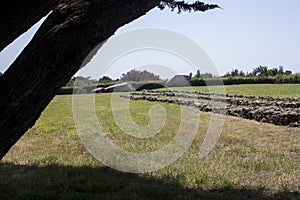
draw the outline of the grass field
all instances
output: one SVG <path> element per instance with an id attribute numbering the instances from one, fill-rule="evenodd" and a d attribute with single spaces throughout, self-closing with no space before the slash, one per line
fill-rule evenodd
<path id="1" fill-rule="evenodd" d="M 10 151 L 0 164 L 0 199 L 202 199 L 300 199 L 300 129 L 276 126 L 271 124 L 265 124 L 234 117 L 227 117 L 221 136 L 212 152 L 204 159 L 198 159 L 198 152 L 210 122 L 211 113 L 200 113 L 200 121 L 196 137 L 188 151 L 171 165 L 157 171 L 139 174 L 132 174 L 120 172 L 105 166 L 88 153 L 77 134 L 72 114 L 72 95 L 56 96 L 43 113 L 38 121 Z M 180 123 L 180 109 L 178 105 L 163 104 L 166 111 L 167 119 L 162 130 L 154 137 L 150 139 L 137 139 L 124 134 L 114 121 L 111 109 L 111 94 L 96 94 L 96 112 L 103 131 L 119 146 L 129 151 L 138 152 L 151 152 L 162 147 L 172 139 Z M 239 86 L 225 86 L 227 92 L 259 96 L 263 95 L 291 97 L 300 97 L 300 85 L 243 85 Z M 148 114 L 149 108 L 158 103 L 139 101 L 134 101 L 130 103 L 130 114 L 134 122 L 142 126 L 149 124 L 150 120 Z M 195 90 L 206 90 L 202 86 Z M 186 128 L 186 133 L 193 131 Z M 125 112 L 119 107 L 119 112 Z"/>
<path id="2" fill-rule="evenodd" d="M 229 94 L 242 94 L 247 95 L 264 96 L 285 97 L 300 97 L 300 84 L 246 84 L 244 85 L 237 85 L 215 86 L 211 86 L 210 88 L 213 91 L 223 91 L 223 89 L 225 89 L 224 91 Z M 196 91 L 201 91 L 208 92 L 209 90 L 208 86 L 202 86 L 198 87 L 193 87 L 192 89 Z M 178 88 L 174 88 L 172 89 L 185 90 L 190 89 L 192 88 L 188 88 L 180 87 Z"/>

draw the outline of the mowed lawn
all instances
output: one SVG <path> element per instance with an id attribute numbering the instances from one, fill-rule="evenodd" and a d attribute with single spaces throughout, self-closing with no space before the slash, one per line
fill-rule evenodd
<path id="1" fill-rule="evenodd" d="M 196 137 L 191 146 L 181 157 L 172 164 L 157 171 L 139 174 L 124 173 L 107 167 L 92 156 L 86 149 L 78 136 L 72 114 L 72 95 L 56 96 L 43 113 L 37 122 L 19 141 L 4 158 L 0 163 L 0 199 L 300 199 L 300 129 L 277 126 L 233 117 L 227 117 L 219 139 L 216 145 L 207 157 L 200 159 L 198 153 L 210 123 L 212 114 L 198 112 L 200 120 Z M 137 152 L 150 152 L 160 149 L 173 139 L 180 126 L 180 105 L 160 104 L 165 110 L 166 120 L 159 133 L 152 138 L 145 139 L 135 138 L 125 134 L 115 121 L 112 111 L 113 106 L 120 113 L 128 111 L 112 104 L 112 94 L 96 94 L 96 100 L 95 107 L 97 116 L 103 132 L 117 145 L 128 151 Z M 300 84 L 296 85 L 242 85 L 224 86 L 227 92 L 233 94 L 241 94 L 261 96 L 265 95 L 281 97 L 300 97 Z M 131 101 L 129 105 L 129 113 L 133 121 L 142 128 L 151 122 L 148 110 L 159 103 L 144 101 Z M 194 90 L 209 91 L 204 87 L 198 87 Z M 187 133 L 195 131 L 187 128 L 183 131 Z M 152 116 L 159 118 L 159 111 Z M 82 95 L 87 98 L 92 95 Z M 83 108 L 86 102 L 82 101 Z"/>
<path id="2" fill-rule="evenodd" d="M 247 84 L 243 85 L 234 85 L 218 86 L 214 86 L 206 87 L 208 86 L 192 87 L 185 87 L 173 88 L 171 89 L 182 90 L 191 90 L 209 92 L 222 92 L 230 94 L 239 94 L 248 95 L 263 96 L 284 97 L 299 97 L 300 99 L 300 84 Z"/>

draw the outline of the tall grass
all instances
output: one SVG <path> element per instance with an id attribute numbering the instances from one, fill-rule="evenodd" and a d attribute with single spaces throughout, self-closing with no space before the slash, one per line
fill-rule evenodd
<path id="1" fill-rule="evenodd" d="M 85 148 L 77 134 L 72 115 L 72 98 L 69 94 L 64 96 L 58 96 L 51 102 L 33 128 L 28 131 L 10 151 L 0 163 L 0 199 L 185 199 L 294 199 L 299 199 L 300 195 L 300 132 L 299 128 L 290 128 L 260 123 L 233 117 L 227 117 L 220 139 L 211 153 L 205 159 L 199 159 L 198 152 L 209 125 L 211 117 L 211 113 L 200 113 L 200 121 L 195 140 L 186 153 L 171 165 L 157 171 L 140 174 L 129 174 L 116 171 L 107 167 L 95 159 Z M 96 94 L 96 111 L 99 122 L 104 131 L 115 144 L 129 151 L 140 152 L 150 152 L 160 148 L 173 138 L 180 121 L 180 110 L 178 105 L 162 104 L 167 114 L 167 120 L 164 128 L 154 137 L 150 139 L 137 139 L 124 134 L 114 121 L 111 109 L 111 94 Z M 286 86 L 275 86 L 251 86 L 226 86 L 226 92 L 257 95 L 299 96 L 299 88 Z M 152 102 L 132 101 L 129 112 L 134 122 L 142 126 L 149 124 L 150 120 L 148 113 L 150 107 L 157 104 Z M 200 87 L 195 90 L 204 90 Z"/>

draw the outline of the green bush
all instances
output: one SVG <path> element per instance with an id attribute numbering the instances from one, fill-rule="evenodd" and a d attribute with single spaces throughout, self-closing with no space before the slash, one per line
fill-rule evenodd
<path id="1" fill-rule="evenodd" d="M 205 79 L 201 78 L 192 78 L 190 81 L 191 86 L 196 86 L 217 85 L 223 85 L 221 84 L 228 85 L 249 84 L 275 84 L 273 83 L 282 84 L 293 84 L 300 83 L 300 74 L 289 75 L 281 74 L 283 75 L 271 76 L 253 76 L 249 77 L 237 76 L 231 77 L 213 78 L 209 78 Z"/>
<path id="2" fill-rule="evenodd" d="M 135 91 L 140 91 L 144 89 L 147 90 L 155 89 L 164 88 L 165 81 L 152 81 L 150 82 L 131 82 L 132 86 L 137 90 Z"/>
<path id="3" fill-rule="evenodd" d="M 276 78 L 276 83 L 282 83 L 280 84 L 288 83 L 292 83 L 293 85 L 293 83 L 297 84 L 295 83 L 300 83 L 300 74 L 289 75 L 281 74 L 282 75 L 277 75 Z"/>

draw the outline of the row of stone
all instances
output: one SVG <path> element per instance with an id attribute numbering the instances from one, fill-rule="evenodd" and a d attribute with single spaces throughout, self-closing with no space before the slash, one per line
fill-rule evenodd
<path id="1" fill-rule="evenodd" d="M 190 106 L 192 106 L 200 110 L 200 111 L 217 113 L 222 114 L 227 114 L 233 116 L 241 117 L 246 119 L 255 120 L 261 122 L 270 123 L 274 124 L 295 127 L 300 127 L 300 108 L 285 108 L 276 106 L 256 107 L 236 106 L 236 104 L 231 104 L 215 101 L 210 101 L 204 100 L 200 101 L 195 99 L 190 99 L 182 98 L 184 99 L 168 98 L 162 98 L 158 96 L 142 95 L 129 95 L 120 95 L 124 98 L 129 98 L 133 100 L 145 100 L 155 102 L 160 102 L 176 104 Z"/>
<path id="2" fill-rule="evenodd" d="M 242 117 L 247 119 L 259 121 L 259 122 L 272 123 L 276 125 L 282 125 L 294 127 L 300 127 L 300 109 L 298 109 L 294 110 L 289 108 L 287 109 L 280 108 L 272 106 L 268 106 L 270 107 L 237 107 L 232 109 L 228 109 L 227 114 L 234 116 Z"/>
<path id="3" fill-rule="evenodd" d="M 232 97 L 219 95 L 213 94 L 215 95 L 206 95 L 180 91 L 181 92 L 159 91 L 155 91 L 157 90 L 153 91 L 132 92 L 131 95 L 140 96 L 154 96 L 160 98 L 161 96 L 170 97 L 184 98 L 193 99 L 199 99 L 216 101 L 231 104 L 229 105 L 242 106 L 276 106 L 286 108 L 300 108 L 300 98 L 269 98 L 269 100 L 264 99 L 252 98 L 253 99 L 248 98 Z"/>

